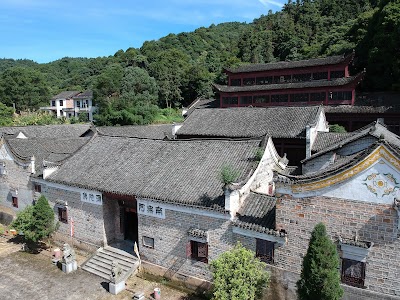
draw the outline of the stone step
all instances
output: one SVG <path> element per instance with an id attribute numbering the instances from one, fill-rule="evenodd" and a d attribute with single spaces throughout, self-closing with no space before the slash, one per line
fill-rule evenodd
<path id="1" fill-rule="evenodd" d="M 98 265 L 106 269 L 111 271 L 112 266 L 112 262 L 111 261 L 107 261 L 104 259 L 98 259 L 101 257 L 95 256 L 90 262 L 94 264 Z M 120 264 L 120 266 L 124 271 L 128 271 L 132 266 L 133 264 L 128 267 Z"/>
<path id="2" fill-rule="evenodd" d="M 119 257 L 118 257 L 114 255 L 110 255 L 107 253 L 103 252 L 99 252 L 96 256 L 97 256 L 106 260 L 110 262 L 110 266 L 113 260 L 117 261 L 121 266 L 125 266 L 129 267 L 136 261 L 134 260 L 129 260 Z"/>
<path id="3" fill-rule="evenodd" d="M 88 272 L 96 275 L 105 279 L 109 280 L 110 278 L 110 274 L 107 274 L 100 271 L 96 269 L 86 265 L 82 267 L 82 270 L 84 270 Z"/>
<path id="4" fill-rule="evenodd" d="M 89 260 L 85 262 L 81 268 L 84 270 L 94 274 L 103 278 L 109 280 L 113 261 L 117 261 L 122 271 L 122 278 L 127 279 L 130 275 L 136 271 L 139 265 L 138 259 L 134 256 L 122 250 L 107 246 L 108 247 L 98 249 L 98 250 Z"/>
<path id="5" fill-rule="evenodd" d="M 137 260 L 135 259 L 138 259 L 134 255 L 120 249 L 109 246 L 107 246 L 102 249 L 105 251 L 110 252 L 129 258 Z"/>

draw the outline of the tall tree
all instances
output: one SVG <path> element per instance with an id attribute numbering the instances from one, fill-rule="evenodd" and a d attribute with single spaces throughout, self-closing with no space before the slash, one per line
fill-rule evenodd
<path id="1" fill-rule="evenodd" d="M 303 260 L 300 280 L 297 282 L 298 294 L 300 300 L 315 300 L 319 299 L 330 300 L 338 300 L 342 298 L 343 294 L 343 290 L 340 285 L 339 264 L 339 258 L 335 244 L 330 239 L 327 234 L 325 225 L 322 223 L 318 223 L 315 227 L 312 233 L 307 252 Z"/>
<path id="2" fill-rule="evenodd" d="M 0 102 L 0 126 L 11 126 L 13 122 L 13 116 L 14 112 L 13 108 L 7 106 Z"/>

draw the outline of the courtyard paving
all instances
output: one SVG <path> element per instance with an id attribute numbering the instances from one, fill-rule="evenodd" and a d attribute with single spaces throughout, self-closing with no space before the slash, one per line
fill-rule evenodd
<path id="1" fill-rule="evenodd" d="M 159 283 L 146 280 L 133 276 L 128 280 L 127 285 L 128 290 L 122 292 L 116 296 L 108 293 L 106 289 L 107 284 L 104 279 L 79 269 L 75 272 L 68 274 L 64 273 L 51 263 L 51 255 L 49 251 L 44 251 L 38 254 L 32 254 L 20 251 L 21 245 L 15 244 L 4 238 L 0 238 L 0 299 L 5 300 L 25 299 L 32 300 L 51 300 L 56 299 L 71 300 L 102 299 L 109 300 L 132 299 L 135 292 L 143 291 L 145 294 L 146 299 L 153 299 L 151 294 L 155 287 L 159 287 L 161 291 L 162 300 L 181 300 L 198 299 L 186 293 L 170 288 Z M 77 263 L 80 264 L 85 258 L 80 256 Z"/>

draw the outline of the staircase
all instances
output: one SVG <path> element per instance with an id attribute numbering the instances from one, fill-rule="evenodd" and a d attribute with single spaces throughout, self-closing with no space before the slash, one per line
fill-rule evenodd
<path id="1" fill-rule="evenodd" d="M 106 246 L 106 247 L 98 249 L 94 255 L 81 266 L 82 269 L 89 272 L 99 276 L 107 280 L 111 279 L 110 278 L 111 270 L 111 266 L 113 261 L 117 261 L 119 265 L 123 271 L 122 276 L 123 280 L 127 279 L 135 272 L 136 272 L 139 266 L 139 260 L 134 256 L 124 251 L 110 246 Z"/>

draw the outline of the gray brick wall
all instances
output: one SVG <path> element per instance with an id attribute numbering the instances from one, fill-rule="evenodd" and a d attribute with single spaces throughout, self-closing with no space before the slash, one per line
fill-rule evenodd
<path id="1" fill-rule="evenodd" d="M 326 224 L 329 234 L 335 242 L 340 237 L 352 239 L 357 232 L 360 240 L 373 241 L 374 245 L 370 251 L 367 259 L 365 287 L 369 290 L 390 295 L 400 295 L 400 289 L 399 279 L 400 275 L 400 240 L 397 228 L 397 215 L 393 208 L 389 205 L 378 204 L 325 197 L 295 198 L 284 196 L 277 203 L 277 227 L 286 229 L 289 235 L 288 244 L 275 250 L 275 256 L 276 266 L 300 274 L 302 259 L 307 249 L 311 231 L 318 222 L 322 222 Z"/>
<path id="2" fill-rule="evenodd" d="M 169 210 L 165 210 L 166 219 L 161 219 L 143 215 L 139 215 L 139 238 L 140 252 L 143 259 L 152 263 L 168 268 L 166 276 L 170 276 L 182 274 L 194 276 L 206 280 L 211 280 L 211 275 L 208 264 L 187 259 L 186 254 L 186 246 L 190 239 L 187 232 L 192 227 L 208 230 L 209 241 L 208 242 L 209 247 L 208 252 L 210 261 L 216 258 L 222 253 L 232 248 L 235 243 L 230 223 L 230 221 L 206 216 L 197 215 Z M 143 246 L 142 237 L 145 236 L 154 238 L 154 250 Z"/>
<path id="3" fill-rule="evenodd" d="M 66 190 L 44 185 L 42 187 L 42 194 L 48 199 L 50 204 L 54 209 L 55 215 L 55 219 L 58 220 L 58 206 L 56 205 L 56 201 L 66 201 L 68 205 L 68 225 L 59 221 L 59 232 L 67 236 L 70 234 L 70 218 L 72 217 L 74 221 L 74 237 L 79 240 L 95 244 L 100 246 L 104 244 L 105 240 L 104 222 L 103 213 L 103 206 L 84 202 L 82 202 L 80 192 Z"/>
<path id="4" fill-rule="evenodd" d="M 26 167 L 18 165 L 13 161 L 6 160 L 2 160 L 6 165 L 6 175 L 0 175 L 0 204 L 6 207 L 12 208 L 13 210 L 18 211 L 23 209 L 28 205 L 32 205 L 33 197 L 33 186 L 30 180 L 31 171 L 31 167 L 29 166 Z M 12 199 L 11 190 L 15 189 L 19 190 L 18 191 L 18 208 L 12 207 Z"/>

